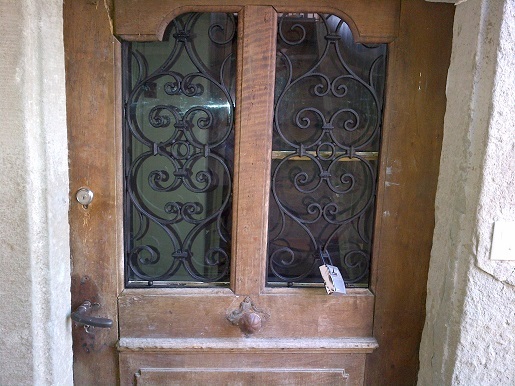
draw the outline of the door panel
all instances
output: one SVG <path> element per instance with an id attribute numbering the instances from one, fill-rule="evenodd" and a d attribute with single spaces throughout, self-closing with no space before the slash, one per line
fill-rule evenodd
<path id="1" fill-rule="evenodd" d="M 309 385 L 315 383 L 318 385 L 347 385 L 346 379 L 348 376 L 341 370 L 333 370 L 317 369 L 315 373 L 307 370 L 288 369 L 280 370 L 267 368 L 251 370 L 244 370 L 240 369 L 230 370 L 222 370 L 214 368 L 212 369 L 141 369 L 135 375 L 136 381 L 136 385 L 154 385 L 158 384 L 181 385 L 195 382 L 213 385 L 238 385 L 261 384 L 304 385 Z"/>
<path id="2" fill-rule="evenodd" d="M 344 296 L 328 296 L 323 288 L 269 288 L 265 287 L 268 208 L 275 60 L 276 10 L 265 3 L 249 6 L 221 1 L 200 2 L 201 10 L 180 1 L 133 0 L 116 2 L 114 18 L 115 34 L 134 41 L 159 38 L 171 18 L 187 10 L 239 12 L 235 166 L 231 283 L 229 288 L 173 288 L 123 289 L 121 117 L 120 46 L 110 28 L 111 19 L 97 2 L 83 0 L 65 3 L 65 46 L 66 52 L 71 195 L 83 185 L 92 189 L 96 196 L 87 209 L 73 202 L 70 209 L 73 267 L 72 307 L 87 299 L 102 305 L 95 315 L 112 318 L 118 329 L 86 331 L 74 326 L 75 384 L 115 384 L 118 373 L 121 384 L 167 384 L 170 378 L 186 382 L 237 380 L 286 384 L 307 379 L 327 379 L 327 383 L 362 384 L 365 375 L 369 384 L 411 384 L 416 380 L 418 346 L 423 318 L 425 283 L 433 223 L 433 208 L 445 98 L 445 74 L 448 64 L 452 31 L 452 6 L 427 4 L 423 1 L 403 2 L 401 37 L 390 45 L 383 147 L 380 158 L 379 185 L 371 289 L 349 289 Z M 349 0 L 334 4 L 324 1 L 312 11 L 308 2 L 277 1 L 277 11 L 310 11 L 333 12 L 345 17 L 356 37 L 362 41 L 390 42 L 397 33 L 400 1 L 375 1 L 365 6 L 361 1 Z M 239 307 L 247 295 L 264 314 L 262 328 L 248 338 L 226 317 Z M 400 164 L 407 165 L 407 174 L 388 175 Z M 428 60 L 439 49 L 439 60 Z M 437 26 L 439 33 L 430 34 Z"/>
<path id="3" fill-rule="evenodd" d="M 157 353 L 147 354 L 120 352 L 120 364 L 122 371 L 122 384 L 129 384 L 135 383 L 169 385 L 180 384 L 251 385 L 358 385 L 362 384 L 364 368 L 364 354 L 338 354 L 329 350 L 325 353 L 277 353 L 269 352 L 265 354 L 220 350 L 207 353 L 184 352 L 179 354 L 175 353 Z"/>
<path id="4" fill-rule="evenodd" d="M 213 290 L 201 291 L 193 289 L 175 290 L 173 295 L 166 289 L 151 289 L 143 293 L 139 290 L 125 290 L 119 299 L 120 313 L 120 334 L 122 338 L 129 337 L 139 338 L 230 337 L 242 336 L 241 330 L 227 322 L 227 315 L 239 306 L 245 297 L 236 295 L 229 290 Z M 368 290 L 359 289 L 349 290 L 349 296 L 328 296 L 323 288 L 301 289 L 270 289 L 261 294 L 251 295 L 252 300 L 269 314 L 269 318 L 264 323 L 263 329 L 255 333 L 253 337 L 289 337 L 293 338 L 310 337 L 364 337 L 371 336 L 373 315 L 374 298 Z"/>

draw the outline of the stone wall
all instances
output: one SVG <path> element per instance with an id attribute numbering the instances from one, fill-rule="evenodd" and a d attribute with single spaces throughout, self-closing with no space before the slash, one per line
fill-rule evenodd
<path id="1" fill-rule="evenodd" d="M 0 163 L 2 167 L 0 171 L 0 275 L 1 314 L 0 321 L 0 385 L 45 385 L 72 384 L 71 325 L 69 319 L 70 295 L 70 272 L 68 210 L 68 178 L 64 64 L 62 25 L 62 0 L 33 1 L 29 0 L 0 0 Z"/>
<path id="2" fill-rule="evenodd" d="M 439 181 L 436 203 L 436 224 L 428 283 L 427 315 L 420 353 L 421 366 L 419 377 L 419 385 L 461 384 L 466 385 L 515 385 L 515 262 L 490 260 L 494 222 L 501 220 L 515 220 L 515 105 L 513 94 L 515 89 L 515 0 L 468 0 L 458 2 L 456 9 L 451 65 L 449 71 L 447 93 L 448 98 Z"/>

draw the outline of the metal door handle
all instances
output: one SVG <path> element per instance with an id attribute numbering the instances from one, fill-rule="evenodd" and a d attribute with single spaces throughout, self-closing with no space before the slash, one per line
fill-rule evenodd
<path id="1" fill-rule="evenodd" d="M 269 319 L 270 315 L 261 309 L 256 308 L 250 297 L 246 297 L 242 303 L 241 301 L 239 308 L 228 313 L 226 317 L 233 325 L 237 325 L 243 333 L 247 336 L 259 331 L 266 320 Z"/>
<path id="2" fill-rule="evenodd" d="M 71 315 L 71 319 L 75 322 L 81 325 L 94 327 L 107 328 L 111 328 L 113 324 L 113 320 L 106 318 L 94 317 L 86 315 L 92 310 L 99 307 L 99 304 L 93 305 L 89 300 L 85 300 Z"/>

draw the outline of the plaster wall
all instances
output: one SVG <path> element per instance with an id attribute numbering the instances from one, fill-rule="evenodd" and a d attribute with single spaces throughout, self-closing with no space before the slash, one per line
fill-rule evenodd
<path id="1" fill-rule="evenodd" d="M 515 87 L 515 0 L 469 0 L 456 5 L 452 58 L 449 71 L 447 93 L 448 101 L 445 123 L 439 182 L 436 201 L 436 223 L 428 282 L 427 315 L 421 343 L 419 385 L 463 384 L 461 385 L 515 385 L 515 262 L 490 260 L 494 221 L 515 219 L 515 114 L 513 94 Z"/>
<path id="2" fill-rule="evenodd" d="M 31 1 L 27 0 L 0 0 L 0 175 L 0 270 L 2 277 L 0 281 L 0 385 L 47 385 L 72 384 L 71 324 L 69 320 L 70 288 L 69 232 L 68 223 L 68 179 L 63 40 L 62 29 L 62 0 Z"/>

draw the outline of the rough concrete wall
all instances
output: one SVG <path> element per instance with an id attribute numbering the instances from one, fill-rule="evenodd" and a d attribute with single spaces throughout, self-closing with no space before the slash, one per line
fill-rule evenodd
<path id="1" fill-rule="evenodd" d="M 452 57 L 449 71 L 447 92 L 448 100 L 438 189 L 436 203 L 436 223 L 428 283 L 427 316 L 421 344 L 419 385 L 459 384 L 466 385 L 507 385 L 515 382 L 515 262 L 491 261 L 490 256 L 494 220 L 515 220 L 515 114 L 513 94 L 515 87 L 515 0 L 468 0 L 457 5 L 455 20 Z"/>
<path id="2" fill-rule="evenodd" d="M 31 283 L 30 267 L 29 236 L 27 230 L 27 209 L 24 204 L 27 200 L 26 181 L 27 166 L 22 145 L 25 141 L 25 131 L 21 121 L 24 114 L 23 94 L 19 81 L 22 69 L 18 70 L 24 48 L 20 44 L 22 29 L 19 23 L 21 13 L 19 9 L 13 9 L 5 0 L 0 5 L 0 50 L 2 57 L 0 61 L 0 194 L 2 201 L 0 208 L 0 239 L 3 247 L 0 251 L 0 269 L 3 274 L 0 283 L 0 295 L 2 299 L 0 326 L 0 383 L 7 383 L 11 378 L 14 382 L 27 383 L 32 381 L 32 374 L 26 373 L 21 376 L 22 370 L 32 368 L 32 345 L 30 301 L 31 287 L 25 283 Z"/>
<path id="3" fill-rule="evenodd" d="M 67 138 L 65 108 L 64 58 L 62 29 L 62 0 L 33 1 L 29 0 L 0 0 L 0 155 L 0 196 L 2 202 L 0 206 L 0 273 L 1 316 L 0 321 L 0 385 L 29 385 L 72 384 L 71 325 L 69 319 L 70 293 L 70 267 L 69 250 Z"/>

